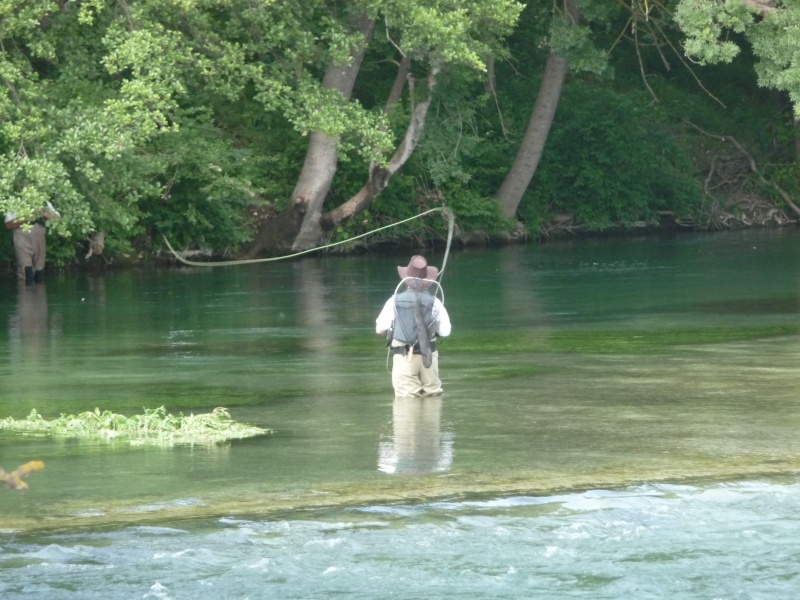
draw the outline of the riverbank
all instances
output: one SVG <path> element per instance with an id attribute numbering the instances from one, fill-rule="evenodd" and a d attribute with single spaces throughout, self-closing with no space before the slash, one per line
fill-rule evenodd
<path id="1" fill-rule="evenodd" d="M 684 232 L 733 230 L 751 228 L 769 228 L 797 226 L 800 220 L 768 198 L 739 192 L 723 202 L 715 200 L 708 202 L 697 215 L 690 217 L 682 217 L 668 211 L 658 213 L 658 220 L 650 221 L 641 220 L 628 224 L 618 224 L 602 231 L 593 231 L 586 224 L 576 223 L 571 215 L 560 215 L 540 228 L 539 241 L 567 237 L 625 235 L 647 233 L 658 233 L 666 231 L 679 231 Z M 515 239 L 510 235 L 509 240 Z"/>
<path id="2" fill-rule="evenodd" d="M 556 240 L 587 237 L 623 237 L 672 233 L 687 233 L 747 229 L 797 227 L 800 219 L 768 197 L 741 192 L 732 194 L 723 202 L 711 200 L 695 215 L 685 218 L 668 211 L 660 212 L 655 219 L 616 224 L 601 230 L 595 230 L 568 214 L 558 215 L 538 228 L 536 235 L 531 234 L 524 223 L 518 221 L 510 230 L 492 234 L 480 230 L 464 231 L 457 227 L 452 243 L 455 248 L 504 246 L 522 243 L 543 243 Z M 90 252 L 63 266 L 56 266 L 57 256 L 48 262 L 48 271 L 75 271 L 102 272 L 113 269 L 140 268 L 148 266 L 166 267 L 183 266 L 169 248 L 154 245 L 152 250 L 143 249 L 121 252 L 106 248 L 105 252 Z M 411 239 L 401 242 L 365 237 L 318 252 L 344 256 L 355 254 L 378 253 L 415 252 L 423 248 L 443 249 L 446 242 L 445 238 Z M 243 260 L 248 251 L 243 247 L 237 250 L 232 248 L 216 249 L 207 248 L 175 250 L 180 259 L 198 262 L 213 262 Z M 8 276 L 13 277 L 15 270 L 12 253 L 7 259 L 6 270 Z M 58 245 L 51 242 L 51 248 Z"/>

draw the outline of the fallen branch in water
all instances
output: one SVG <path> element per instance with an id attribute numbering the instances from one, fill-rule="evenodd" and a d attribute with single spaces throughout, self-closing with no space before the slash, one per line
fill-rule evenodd
<path id="1" fill-rule="evenodd" d="M 44 463 L 39 460 L 27 462 L 16 469 L 8 473 L 0 468 L 0 482 L 4 483 L 7 487 L 22 491 L 28 488 L 28 484 L 22 479 L 34 471 L 44 469 Z"/>
<path id="2" fill-rule="evenodd" d="M 17 420 L 10 417 L 0 421 L 0 429 L 10 430 L 34 434 L 44 434 L 59 437 L 86 439 L 107 439 L 126 438 L 133 445 L 169 445 L 192 444 L 210 445 L 234 439 L 239 439 L 272 433 L 273 431 L 233 421 L 226 408 L 215 408 L 211 413 L 171 415 L 163 406 L 156 409 L 144 409 L 144 414 L 129 417 L 106 410 L 101 412 L 99 408 L 76 415 L 63 415 L 51 421 L 45 420 L 34 408 L 26 419 Z"/>

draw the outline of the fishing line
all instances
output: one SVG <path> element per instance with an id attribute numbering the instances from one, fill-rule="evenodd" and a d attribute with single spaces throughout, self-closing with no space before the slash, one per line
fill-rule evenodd
<path id="1" fill-rule="evenodd" d="M 453 212 L 447 207 L 437 207 L 414 216 L 367 232 L 342 241 L 332 243 L 287 255 L 277 257 L 223 261 L 201 262 L 188 260 L 180 256 L 173 248 L 165 236 L 164 241 L 172 254 L 180 262 L 189 266 L 207 267 L 228 266 L 269 262 L 289 259 L 341 245 L 414 220 L 435 212 L 441 212 L 448 220 L 448 234 L 445 254 L 439 275 L 440 279 L 445 267 L 453 236 L 455 218 Z"/>
<path id="2" fill-rule="evenodd" d="M 352 238 L 283 256 L 257 259 L 249 259 L 226 261 L 205 262 L 191 261 L 179 256 L 164 235 L 163 237 L 165 243 L 175 258 L 182 263 L 189 266 L 206 267 L 228 266 L 280 261 L 292 258 L 341 245 L 414 220 L 435 212 L 441 212 L 448 220 L 448 230 L 446 246 L 441 268 L 438 275 L 439 282 L 437 284 L 441 290 L 441 280 L 446 267 L 455 227 L 455 215 L 448 207 L 437 207 L 414 216 L 370 231 Z M 387 348 L 387 370 L 389 370 L 389 360 L 391 348 Z"/>

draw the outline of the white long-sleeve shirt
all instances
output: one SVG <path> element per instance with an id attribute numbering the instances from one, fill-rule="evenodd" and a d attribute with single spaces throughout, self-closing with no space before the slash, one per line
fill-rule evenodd
<path id="1" fill-rule="evenodd" d="M 432 317 L 435 324 L 434 330 L 438 337 L 446 337 L 450 335 L 451 331 L 451 324 L 448 312 L 439 298 L 434 298 L 432 310 Z M 382 310 L 376 320 L 376 333 L 382 335 L 392 328 L 395 316 L 395 308 L 394 297 L 390 297 L 386 302 Z"/>

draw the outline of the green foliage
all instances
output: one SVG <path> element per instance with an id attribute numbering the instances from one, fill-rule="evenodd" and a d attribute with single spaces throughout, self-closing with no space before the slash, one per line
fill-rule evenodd
<path id="1" fill-rule="evenodd" d="M 600 75 L 607 67 L 608 57 L 606 52 L 594 44 L 593 39 L 594 35 L 589 25 L 576 25 L 565 18 L 553 18 L 549 42 L 550 52 L 569 58 L 570 69 L 575 72 L 588 72 Z"/>
<path id="2" fill-rule="evenodd" d="M 475 94 L 476 80 L 469 73 L 462 69 L 452 69 L 440 77 L 439 84 L 434 95 L 426 124 L 424 137 L 418 148 L 418 160 L 423 163 L 426 174 L 435 186 L 439 187 L 449 183 L 467 184 L 471 178 L 471 159 L 481 142 L 481 133 L 478 121 L 479 115 L 490 99 L 487 93 Z"/>
<path id="3" fill-rule="evenodd" d="M 797 34 L 800 23 L 800 6 L 792 2 L 781 2 L 774 6 L 766 6 L 760 15 L 757 9 L 740 0 L 728 0 L 724 2 L 713 0 L 681 0 L 676 8 L 675 20 L 687 36 L 684 45 L 687 55 L 701 64 L 709 64 L 730 62 L 741 50 L 740 44 L 745 40 L 751 44 L 753 53 L 758 59 L 754 67 L 758 76 L 759 85 L 786 92 L 792 101 L 796 118 L 800 118 L 800 38 Z M 730 36 L 731 32 L 741 37 Z"/>
<path id="4" fill-rule="evenodd" d="M 479 231 L 489 235 L 495 235 L 510 228 L 510 223 L 503 215 L 499 205 L 493 198 L 485 196 L 468 188 L 463 188 L 456 185 L 449 185 L 442 188 L 447 206 L 454 211 L 459 229 L 463 232 Z"/>
<path id="5" fill-rule="evenodd" d="M 347 5 L 321 0 L 252 3 L 246 0 L 106 2 L 94 1 L 61 5 L 42 0 L 7 0 L 2 9 L 0 85 L 0 211 L 15 211 L 20 217 L 31 216 L 46 200 L 53 199 L 64 216 L 52 233 L 81 239 L 99 229 L 110 239 L 149 241 L 164 232 L 180 242 L 225 247 L 242 243 L 252 235 L 247 209 L 268 204 L 279 211 L 297 176 L 296 156 L 308 132 L 320 131 L 337 138 L 341 159 L 357 159 L 361 165 L 384 162 L 396 143 L 381 105 L 347 100 L 320 80 L 330 65 L 345 65 L 363 38 L 357 25 L 365 14 L 387 28 L 378 38 L 394 60 L 398 50 L 414 58 L 422 71 L 457 65 L 480 73 L 486 57 L 501 50 L 503 38 L 510 32 L 523 5 L 511 0 L 439 0 L 422 5 L 412 0 L 358 0 Z"/>
<path id="6" fill-rule="evenodd" d="M 358 233 L 410 219 L 434 207 L 448 205 L 446 200 L 435 190 L 428 189 L 413 177 L 405 176 L 398 180 L 399 186 L 392 186 L 392 192 L 381 196 L 370 208 L 358 217 L 359 226 Z M 369 240 L 373 243 L 389 243 L 396 245 L 414 247 L 424 247 L 438 240 L 446 240 L 447 230 L 447 222 L 440 213 L 434 213 L 428 217 L 420 219 L 414 219 L 407 223 L 387 229 Z M 403 191 L 400 202 L 397 196 Z"/>
<path id="7" fill-rule="evenodd" d="M 675 11 L 675 19 L 680 28 L 687 34 L 684 44 L 686 54 L 701 64 L 712 64 L 718 62 L 731 62 L 740 51 L 739 46 L 733 41 L 727 39 L 726 30 L 741 34 L 753 21 L 753 14 L 747 10 L 741 0 L 721 2 L 714 0 L 680 0 Z"/>
<path id="8" fill-rule="evenodd" d="M 623 95 L 600 87 L 575 84 L 566 89 L 548 141 L 548 146 L 520 211 L 529 223 L 537 223 L 542 216 L 566 213 L 597 231 L 614 225 L 654 219 L 657 211 L 669 210 L 681 215 L 698 205 L 701 198 L 699 186 L 693 176 L 688 154 L 673 138 L 661 112 L 656 108 L 648 106 L 640 95 Z"/>
<path id="9" fill-rule="evenodd" d="M 166 235 L 172 243 L 217 248 L 236 246 L 251 238 L 251 228 L 247 208 L 266 204 L 274 191 L 269 175 L 274 160 L 264 153 L 258 153 L 247 146 L 240 148 L 232 146 L 230 138 L 211 124 L 210 119 L 198 118 L 182 128 L 177 134 L 161 140 L 152 146 L 162 168 L 157 173 L 163 183 L 159 186 L 162 191 L 158 196 L 152 195 L 138 202 L 141 210 L 140 223 L 149 237 L 160 240 L 160 235 Z"/>
<path id="10" fill-rule="evenodd" d="M 484 61 L 496 47 L 492 39 L 502 39 L 511 32 L 523 7 L 520 3 L 513 0 L 494 0 L 490 2 L 479 0 L 439 0 L 422 3 L 415 0 L 403 0 L 384 4 L 384 9 L 388 24 L 398 30 L 399 46 L 410 56 L 418 60 L 426 60 L 434 67 L 455 66 L 466 66 L 477 71 L 485 71 Z"/>
<path id="11" fill-rule="evenodd" d="M 345 154 L 352 152 L 369 161 L 383 163 L 394 144 L 388 132 L 388 125 L 382 113 L 366 110 L 357 101 L 351 102 L 345 101 L 338 91 L 321 88 L 317 82 L 309 77 L 300 82 L 298 89 L 303 101 L 283 110 L 287 119 L 304 135 L 311 131 L 319 131 L 336 138 L 339 151 Z"/>
<path id="12" fill-rule="evenodd" d="M 800 164 L 794 162 L 790 163 L 771 163 L 765 170 L 765 177 L 768 177 L 770 181 L 773 181 L 792 198 L 800 198 Z"/>
<path id="13" fill-rule="evenodd" d="M 776 11 L 749 32 L 749 37 L 754 53 L 759 59 L 755 66 L 759 85 L 787 92 L 794 106 L 795 117 L 800 119 L 800 37 L 797 33 L 800 28 L 800 7 L 796 6 L 786 7 Z"/>
<path id="14" fill-rule="evenodd" d="M 423 82 L 432 69 L 439 69 L 437 87 L 419 148 L 371 209 L 336 232 L 342 239 L 444 203 L 455 209 L 462 230 L 499 231 L 506 227 L 490 199 L 513 161 L 514 143 L 528 122 L 546 55 L 553 50 L 569 57 L 572 71 L 608 77 L 606 48 L 625 50 L 629 61 L 616 61 L 617 89 L 639 87 L 639 56 L 649 77 L 669 52 L 641 28 L 639 52 L 621 42 L 628 16 L 618 3 L 575 0 L 582 16 L 577 27 L 566 20 L 558 3 L 500 0 L 361 0 L 345 3 L 322 0 L 208 0 L 54 3 L 49 0 L 6 0 L 0 12 L 0 210 L 30 216 L 47 200 L 52 200 L 65 218 L 50 227 L 49 262 L 62 265 L 84 254 L 87 234 L 104 230 L 109 252 L 153 247 L 164 233 L 177 245 L 235 249 L 251 239 L 253 207 L 281 211 L 294 188 L 310 133 L 320 131 L 337 138 L 340 163 L 326 208 L 346 200 L 364 184 L 369 163 L 384 164 L 403 134 L 412 106 L 407 94 L 389 116 L 382 111 L 401 55 L 411 57 L 417 101 L 425 94 Z M 698 190 L 688 158 L 691 152 L 702 167 L 704 146 L 674 136 L 679 127 L 668 125 L 664 112 L 730 134 L 734 122 L 744 123 L 757 159 L 771 152 L 761 138 L 780 141 L 780 155 L 762 168 L 789 190 L 796 189 L 786 118 L 767 119 L 762 96 L 751 96 L 752 57 L 742 44 L 751 45 L 759 84 L 785 92 L 799 105 L 800 8 L 785 2 L 758 19 L 738 0 L 682 0 L 659 6 L 657 27 L 669 30 L 669 6 L 687 37 L 685 46 L 693 66 L 724 62 L 724 67 L 698 69 L 699 75 L 721 97 L 726 112 L 683 84 L 694 79 L 683 68 L 648 80 L 664 100 L 665 111 L 645 107 L 646 98 L 569 80 L 539 171 L 520 209 L 531 230 L 552 214 L 567 212 L 595 228 L 652 218 L 657 210 L 688 211 L 697 202 Z M 352 101 L 323 83 L 322 76 L 331 65 L 345 66 L 363 38 L 359 24 L 365 15 L 376 23 Z M 386 239 L 441 237 L 440 225 L 414 224 L 386 235 Z M 495 58 L 497 97 L 488 90 L 487 60 Z M 655 11 L 654 6 L 635 2 L 629 8 Z"/>
<path id="15" fill-rule="evenodd" d="M 267 434 L 272 431 L 253 426 L 236 423 L 225 408 L 216 408 L 210 413 L 172 415 L 163 406 L 155 409 L 145 409 L 143 414 L 129 417 L 106 410 L 102 411 L 98 408 L 75 415 L 62 415 L 56 419 L 46 420 L 34 408 L 26 419 L 19 420 L 8 417 L 0 421 L 0 429 L 50 435 L 60 437 L 83 439 L 113 439 L 122 438 L 134 445 L 150 444 L 161 445 L 198 444 L 212 445 L 231 440 Z"/>

